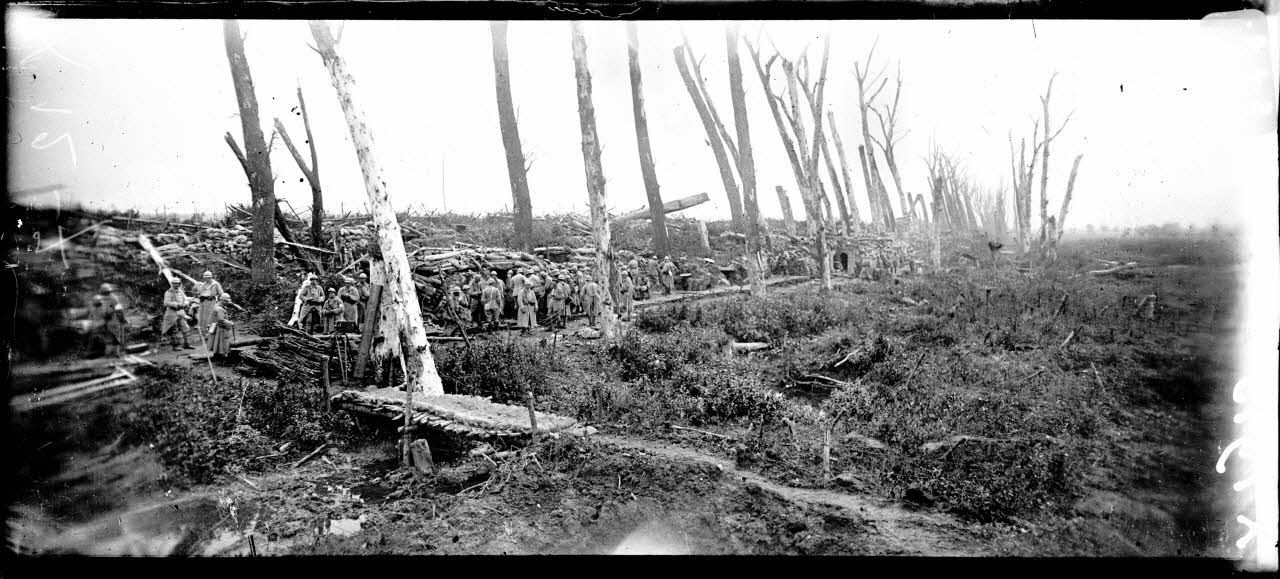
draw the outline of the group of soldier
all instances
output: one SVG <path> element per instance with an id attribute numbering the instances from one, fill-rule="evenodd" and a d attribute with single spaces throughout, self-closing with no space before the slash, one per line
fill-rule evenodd
<path id="1" fill-rule="evenodd" d="M 525 335 L 541 325 L 549 331 L 565 327 L 570 316 L 585 315 L 589 326 L 595 326 L 603 313 L 605 304 L 612 304 L 612 300 L 586 264 L 550 264 L 545 266 L 518 267 L 507 272 L 505 280 L 494 270 L 468 273 L 450 280 L 448 294 L 441 300 L 439 318 L 463 326 L 475 325 L 487 329 L 498 328 L 503 319 L 514 318 L 516 327 Z M 662 262 L 636 257 L 619 273 L 617 313 L 626 322 L 634 316 L 634 300 L 647 298 L 652 285 L 656 283 L 669 295 L 673 290 L 676 268 L 667 255 Z"/>
<path id="2" fill-rule="evenodd" d="M 358 279 L 348 276 L 343 278 L 343 286 L 323 288 L 316 274 L 312 273 L 307 275 L 297 294 L 297 307 L 289 325 L 300 324 L 302 328 L 313 334 L 321 331 L 326 334 L 332 334 L 346 324 L 360 325 L 364 323 L 366 306 L 370 293 L 370 287 L 367 274 L 363 273 L 358 274 Z"/>
<path id="3" fill-rule="evenodd" d="M 224 357 L 229 353 L 234 334 L 235 326 L 228 316 L 227 307 L 232 304 L 231 297 L 210 271 L 205 271 L 200 282 L 193 284 L 192 295 L 188 296 L 179 278 L 169 277 L 170 287 L 163 296 L 164 314 L 161 321 L 161 340 L 169 339 L 174 349 L 194 349 L 189 337 L 194 322 L 196 335 L 213 357 Z"/>

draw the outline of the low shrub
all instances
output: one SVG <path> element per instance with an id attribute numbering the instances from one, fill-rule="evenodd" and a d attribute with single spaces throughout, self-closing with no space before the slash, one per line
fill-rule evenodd
<path id="1" fill-rule="evenodd" d="M 486 340 L 474 340 L 469 346 L 435 349 L 435 361 L 445 393 L 471 395 L 488 397 L 499 403 L 523 403 L 526 391 L 531 390 L 538 396 L 546 391 L 549 375 L 559 367 L 560 358 L 551 346 L 546 344 L 531 345 L 516 341 Z"/>

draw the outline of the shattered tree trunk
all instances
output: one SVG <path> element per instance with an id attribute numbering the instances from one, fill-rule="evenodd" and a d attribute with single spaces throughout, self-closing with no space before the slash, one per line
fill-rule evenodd
<path id="1" fill-rule="evenodd" d="M 764 272 L 768 269 L 761 247 L 761 228 L 754 160 L 749 127 L 738 47 L 739 39 L 737 25 L 726 27 L 725 38 L 731 99 L 738 147 L 738 171 L 742 187 L 746 225 L 748 274 L 752 296 L 761 297 L 765 295 Z"/>
<path id="2" fill-rule="evenodd" d="M 628 58 L 633 114 L 642 177 L 648 200 L 653 237 L 653 247 L 655 252 L 661 255 L 666 255 L 669 247 L 665 219 L 665 210 L 661 195 L 650 144 L 644 101 L 642 80 L 638 52 L 638 33 L 635 21 L 627 22 L 628 41 Z"/>
<path id="3" fill-rule="evenodd" d="M 938 198 L 935 193 L 935 200 L 932 205 L 933 218 L 930 229 L 930 250 L 931 264 L 935 272 L 941 271 L 941 247 L 940 224 L 942 218 L 938 201 Z"/>
<path id="4" fill-rule="evenodd" d="M 844 191 L 847 197 L 847 206 L 853 228 L 861 228 L 861 216 L 855 200 L 852 179 L 842 141 L 837 128 L 833 111 L 828 111 L 828 129 L 835 143 L 838 159 L 840 163 Z M 830 163 L 829 155 L 824 147 L 824 155 L 827 155 Z"/>
<path id="5" fill-rule="evenodd" d="M 260 282 L 268 282 L 276 278 L 273 227 L 276 208 L 270 158 L 259 119 L 258 106 L 251 75 L 244 50 L 244 40 L 237 20 L 225 20 L 224 25 L 224 41 L 239 109 L 245 144 L 245 157 L 249 172 L 253 216 L 252 220 L 251 273 L 253 280 Z"/>
<path id="6" fill-rule="evenodd" d="M 660 210 L 662 214 L 677 212 L 709 201 L 709 197 L 707 193 L 699 193 L 694 195 L 669 201 L 660 205 Z M 647 207 L 639 209 L 614 217 L 614 222 L 620 222 L 651 218 L 652 209 Z"/>
<path id="7" fill-rule="evenodd" d="M 322 236 L 323 198 L 319 177 L 318 156 L 301 87 L 299 86 L 297 91 L 307 142 L 309 148 L 311 163 L 309 168 L 278 117 L 274 119 L 276 130 L 281 137 L 299 169 L 307 180 L 312 192 L 312 221 L 310 227 L 312 246 L 323 247 Z"/>
<path id="8" fill-rule="evenodd" d="M 365 183 L 371 213 L 385 265 L 386 281 L 382 298 L 384 311 L 394 317 L 398 333 L 383 336 L 387 340 L 401 341 L 407 367 L 406 389 L 419 388 L 424 394 L 433 395 L 443 394 L 443 389 L 426 336 L 421 310 L 402 238 L 398 220 L 391 203 L 385 177 L 373 154 L 373 136 L 362 111 L 357 107 L 355 82 L 344 61 L 336 52 L 336 43 L 326 22 L 310 21 L 310 27 L 319 53 L 329 73 L 347 122 Z"/>
<path id="9" fill-rule="evenodd" d="M 743 232 L 743 218 L 739 191 L 732 164 L 725 149 L 725 143 L 718 130 L 709 108 L 710 104 L 706 102 L 686 63 L 686 55 L 684 46 L 678 46 L 673 49 L 673 55 L 679 72 L 702 123 L 717 164 L 730 208 L 733 230 L 739 232 Z"/>
<path id="10" fill-rule="evenodd" d="M 596 278 L 603 285 L 602 290 L 603 295 L 612 295 L 611 276 L 613 257 L 611 246 L 609 217 L 606 210 L 607 198 L 591 91 L 591 80 L 587 62 L 586 45 L 579 22 L 571 22 L 572 45 L 585 172 L 595 242 L 596 266 Z M 603 304 L 601 320 L 601 336 L 607 340 L 616 336 L 616 329 L 612 303 L 607 301 Z"/>
<path id="11" fill-rule="evenodd" d="M 513 199 L 515 238 L 518 249 L 528 252 L 532 250 L 532 214 L 527 175 L 526 159 L 523 153 L 511 92 L 507 46 L 507 21 L 494 21 L 490 23 L 497 103 L 499 121 Z"/>
<path id="12" fill-rule="evenodd" d="M 892 145 L 888 145 L 883 150 L 892 178 L 898 193 L 900 208 L 905 217 L 910 221 L 912 212 L 907 198 L 907 194 L 903 191 L 900 175 L 895 158 Z"/>
<path id="13" fill-rule="evenodd" d="M 784 223 L 788 235 L 793 236 L 797 234 L 793 212 L 789 197 L 785 190 L 782 186 L 775 186 L 776 191 L 783 216 Z"/>

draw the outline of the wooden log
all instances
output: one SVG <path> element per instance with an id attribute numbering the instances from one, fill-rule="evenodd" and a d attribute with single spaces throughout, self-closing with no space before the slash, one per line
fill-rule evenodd
<path id="1" fill-rule="evenodd" d="M 767 349 L 771 347 L 770 343 L 762 342 L 752 342 L 738 343 L 737 342 L 730 344 L 730 346 L 733 352 L 749 352 Z"/>
<path id="2" fill-rule="evenodd" d="M 709 195 L 704 192 L 690 196 L 670 201 L 663 203 L 662 208 L 664 214 L 672 213 L 696 206 L 709 200 Z M 649 208 L 646 207 L 628 212 L 614 218 L 614 222 L 621 222 L 635 220 L 643 220 L 651 217 Z"/>
<path id="3" fill-rule="evenodd" d="M 324 443 L 309 454 L 292 465 L 292 468 L 297 468 L 317 457 L 321 452 L 328 448 L 328 443 Z"/>
<path id="4" fill-rule="evenodd" d="M 369 360 L 370 350 L 376 329 L 382 289 L 381 284 L 370 287 L 370 296 L 366 308 L 366 317 L 359 348 L 356 367 L 354 373 L 355 378 L 360 379 L 364 377 L 365 368 Z"/>

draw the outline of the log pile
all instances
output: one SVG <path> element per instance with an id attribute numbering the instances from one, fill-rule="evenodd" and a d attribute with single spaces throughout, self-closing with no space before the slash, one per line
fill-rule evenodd
<path id="1" fill-rule="evenodd" d="M 265 377 L 295 376 L 301 373 L 312 378 L 319 378 L 332 350 L 330 343 L 293 328 L 278 324 L 268 332 L 270 339 L 259 342 L 253 346 L 239 351 L 240 359 L 252 366 Z M 358 352 L 350 346 L 358 346 L 358 340 L 348 340 L 348 357 L 354 359 Z"/>
<path id="2" fill-rule="evenodd" d="M 489 438 L 519 438 L 528 436 L 532 433 L 527 408 L 494 403 L 486 398 L 453 394 L 429 395 L 414 394 L 412 426 L 419 432 L 425 429 L 436 430 L 459 436 L 482 439 Z M 384 388 L 365 391 L 346 390 L 331 398 L 333 407 L 360 414 L 388 419 L 397 423 L 403 418 L 405 394 L 399 388 Z M 579 425 L 574 419 L 537 411 L 536 418 L 538 432 L 544 434 L 573 430 Z"/>

